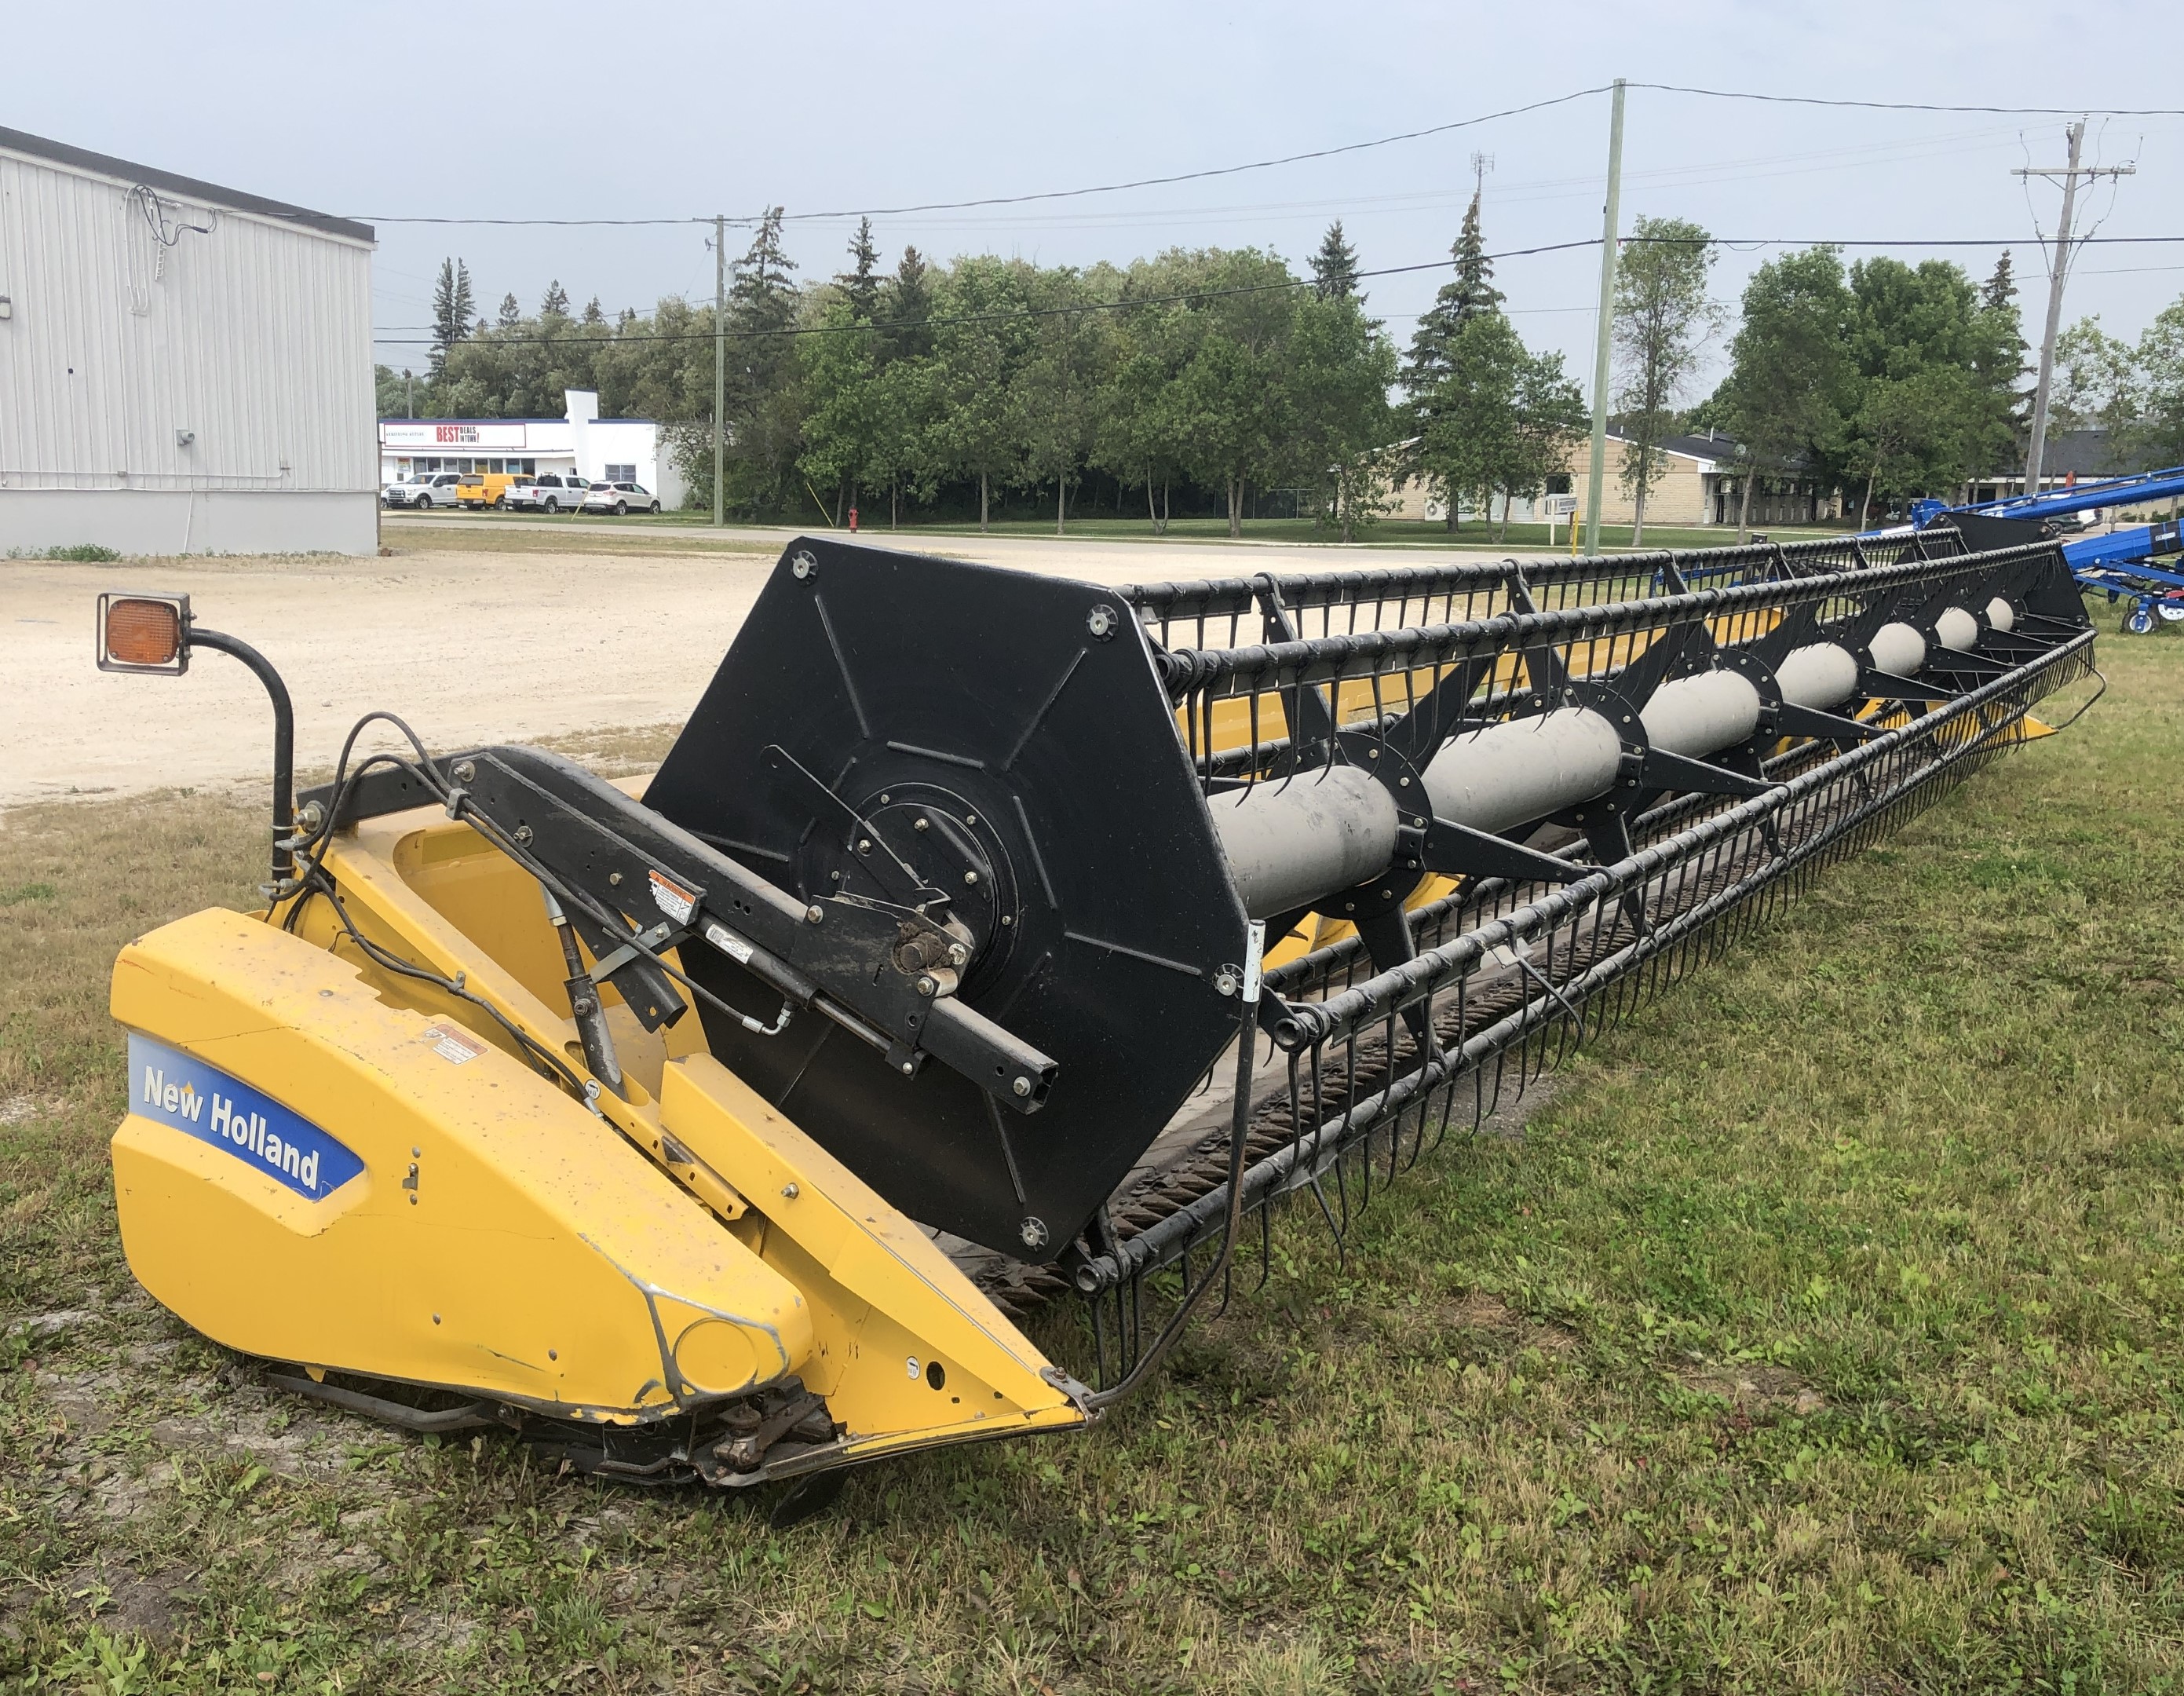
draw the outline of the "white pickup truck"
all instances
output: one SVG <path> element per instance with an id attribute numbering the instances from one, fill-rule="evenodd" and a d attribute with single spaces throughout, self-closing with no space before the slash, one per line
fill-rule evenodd
<path id="1" fill-rule="evenodd" d="M 543 473 L 510 484 L 504 492 L 501 504 L 504 510 L 537 510 L 550 513 L 578 510 L 591 484 L 584 478 L 571 474 Z"/>

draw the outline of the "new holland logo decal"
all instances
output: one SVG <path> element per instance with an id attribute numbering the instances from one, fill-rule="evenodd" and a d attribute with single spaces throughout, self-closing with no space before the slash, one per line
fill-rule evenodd
<path id="1" fill-rule="evenodd" d="M 131 1112 L 212 1144 L 309 1200 L 323 1199 L 363 1171 L 365 1163 L 354 1152 L 319 1127 L 216 1067 L 134 1032 L 128 1037 Z"/>

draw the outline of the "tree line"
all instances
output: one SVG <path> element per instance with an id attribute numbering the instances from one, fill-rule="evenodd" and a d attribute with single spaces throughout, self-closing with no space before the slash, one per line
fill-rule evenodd
<path id="1" fill-rule="evenodd" d="M 1126 265 L 1045 266 L 980 254 L 935 265 L 909 247 L 885 269 L 867 220 L 850 242 L 843 272 L 802 283 L 783 247 L 781 209 L 764 217 L 736 269 L 727 303 L 724 508 L 738 516 L 777 517 L 808 496 L 838 522 L 847 506 L 884 502 L 889 519 L 952 499 L 976 508 L 983 528 L 1002 496 L 1043 500 L 1061 526 L 1087 477 L 1097 473 L 1164 531 L 1181 495 L 1212 500 L 1239 535 L 1251 494 L 1280 489 L 1346 541 L 1385 514 L 1396 484 L 1416 477 L 1458 509 L 1482 511 L 1536 494 L 1585 426 L 1583 401 L 1557 354 L 1533 353 L 1510 326 L 1481 242 L 1476 198 L 1452 251 L 1451 276 L 1402 354 L 1368 309 L 1356 251 L 1335 222 L 1301 273 L 1262 248 L 1174 249 Z M 661 419 L 694 505 L 710 505 L 715 323 L 712 304 L 667 297 L 648 315 L 572 308 L 558 280 L 529 315 L 510 296 L 491 321 L 478 314 L 466 265 L 450 258 L 436 289 L 434 347 L 415 407 L 429 416 L 558 416 L 565 388 L 598 389 L 604 413 Z M 402 411 L 414 399 L 402 376 L 382 368 L 382 411 Z"/>
<path id="2" fill-rule="evenodd" d="M 1450 528 L 1468 513 L 1501 522 L 1574 461 L 1588 410 L 1559 354 L 1530 349 L 1512 324 L 1484 241 L 1476 194 L 1451 250 L 1451 273 L 1401 351 L 1368 308 L 1357 252 L 1335 222 L 1301 272 L 1260 248 L 1174 249 L 1126 265 L 1050 266 L 980 254 L 935 264 L 909 247 L 885 268 L 869 220 L 859 225 L 838 274 L 803 282 L 783 246 L 781 208 L 760 220 L 727 295 L 724 507 L 735 516 L 778 518 L 811 500 L 838 523 L 849 506 L 883 507 L 891 523 L 918 510 L 976 510 L 983 528 L 1004 499 L 1043 503 L 1061 527 L 1090 479 L 1163 531 L 1177 510 L 1215 509 L 1239 535 L 1252 497 L 1279 490 L 1346 541 L 1384 516 L 1397 486 L 1413 478 L 1442 502 Z M 1749 531 L 1754 494 L 1773 483 L 1843 489 L 1862 521 L 2021 463 L 2026 352 L 2008 253 L 1982 285 L 1950 261 L 1845 260 L 1830 246 L 1785 254 L 1758 267 L 1732 315 L 1708 293 L 1718 244 L 1688 220 L 1640 218 L 1619 258 L 1613 310 L 1615 471 L 1642 525 L 1677 433 L 1719 431 L 1737 472 L 1740 533 Z M 466 266 L 450 258 L 436 289 L 434 345 L 416 406 L 429 416 L 558 416 L 565 388 L 598 389 L 605 414 L 660 418 L 695 506 L 710 506 L 715 326 L 712 303 L 664 298 L 649 315 L 574 308 L 558 280 L 532 313 L 507 295 L 490 321 L 476 310 Z M 2184 301 L 2131 348 L 2084 323 L 2066 337 L 2057 392 L 2058 421 L 2110 423 L 2115 443 L 2183 444 Z M 1694 389 L 1724 332 L 1728 374 L 1702 398 Z M 400 377 L 382 367 L 382 411 L 401 411 L 409 398 Z"/>

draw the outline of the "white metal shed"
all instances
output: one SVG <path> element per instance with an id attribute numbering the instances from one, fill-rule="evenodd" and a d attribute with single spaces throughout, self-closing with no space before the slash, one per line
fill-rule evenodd
<path id="1" fill-rule="evenodd" d="M 0 554 L 93 543 L 132 554 L 376 551 L 378 460 L 370 330 L 370 227 L 0 127 Z"/>

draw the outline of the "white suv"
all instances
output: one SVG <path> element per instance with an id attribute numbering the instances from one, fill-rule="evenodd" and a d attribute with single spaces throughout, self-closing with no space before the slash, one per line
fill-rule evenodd
<path id="1" fill-rule="evenodd" d="M 618 516 L 625 516 L 633 509 L 657 514 L 662 510 L 659 499 L 633 482 L 593 483 L 583 496 L 582 510 L 588 512 L 612 512 Z"/>

